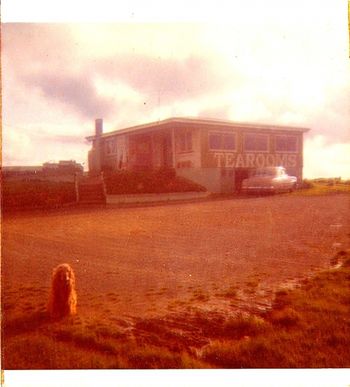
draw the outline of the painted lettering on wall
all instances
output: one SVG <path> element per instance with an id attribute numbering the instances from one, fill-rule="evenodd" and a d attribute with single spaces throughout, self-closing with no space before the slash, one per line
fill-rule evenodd
<path id="1" fill-rule="evenodd" d="M 276 166 L 293 167 L 297 166 L 297 154 L 271 154 L 257 153 L 239 154 L 224 152 L 215 152 L 214 157 L 217 167 L 243 167 L 247 168 L 258 167 Z"/>

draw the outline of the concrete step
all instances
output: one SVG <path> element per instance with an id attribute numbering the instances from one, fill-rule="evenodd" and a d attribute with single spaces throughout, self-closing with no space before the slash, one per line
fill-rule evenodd
<path id="1" fill-rule="evenodd" d="M 80 194 L 81 193 L 85 193 L 89 194 L 92 193 L 90 194 L 100 193 L 104 194 L 104 190 L 102 188 L 102 187 L 98 189 L 94 188 L 96 189 L 79 189 Z"/>
<path id="2" fill-rule="evenodd" d="M 101 204 L 105 204 L 106 202 L 107 201 L 103 198 L 84 198 L 80 200 L 79 199 L 79 203 L 83 203 L 86 204 L 91 203 L 98 204 L 96 203 Z"/>
<path id="3" fill-rule="evenodd" d="M 79 191 L 79 202 L 90 203 L 104 203 L 107 201 L 106 200 L 104 188 L 101 184 L 99 185 L 79 185 L 78 189 Z"/>
<path id="4" fill-rule="evenodd" d="M 88 204 L 106 204 L 106 201 L 104 200 L 98 200 L 91 199 L 87 200 L 80 200 L 78 204 L 83 204 L 81 205 Z"/>
<path id="5" fill-rule="evenodd" d="M 93 200 L 105 201 L 105 197 L 102 195 L 81 195 L 80 197 L 80 201 Z"/>
<path id="6" fill-rule="evenodd" d="M 100 175 L 97 176 L 85 176 L 81 178 L 77 181 L 77 188 L 79 196 L 79 203 L 86 204 L 106 204 L 106 194 L 103 177 Z"/>

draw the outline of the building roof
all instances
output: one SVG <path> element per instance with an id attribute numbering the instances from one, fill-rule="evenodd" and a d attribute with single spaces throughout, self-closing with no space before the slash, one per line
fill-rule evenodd
<path id="1" fill-rule="evenodd" d="M 216 126 L 229 127 L 233 129 L 244 129 L 267 130 L 273 130 L 305 132 L 309 131 L 309 128 L 293 126 L 275 125 L 255 123 L 238 122 L 223 120 L 203 118 L 177 117 L 173 117 L 167 119 L 149 123 L 116 130 L 101 134 L 102 138 L 123 134 L 146 131 L 152 128 L 159 128 L 173 124 L 181 124 L 210 126 Z M 86 137 L 87 140 L 92 140 L 97 136 L 94 135 Z"/>

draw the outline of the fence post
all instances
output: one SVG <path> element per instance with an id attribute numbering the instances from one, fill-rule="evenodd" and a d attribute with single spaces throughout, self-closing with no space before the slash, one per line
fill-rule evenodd
<path id="1" fill-rule="evenodd" d="M 107 194 L 106 187 L 104 179 L 104 174 L 102 170 L 100 174 L 102 185 L 103 191 L 105 202 L 107 202 Z"/>
<path id="2" fill-rule="evenodd" d="M 75 173 L 74 175 L 75 187 L 76 201 L 78 204 L 79 200 L 79 187 L 78 176 L 76 172 Z"/>

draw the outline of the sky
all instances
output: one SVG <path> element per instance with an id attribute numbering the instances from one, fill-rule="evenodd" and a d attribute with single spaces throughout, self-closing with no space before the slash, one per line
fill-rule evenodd
<path id="1" fill-rule="evenodd" d="M 49 161 L 73 159 L 87 166 L 87 155 L 90 145 L 84 138 L 94 133 L 94 119 L 103 118 L 105 132 L 176 116 L 213 118 L 244 122 L 302 126 L 312 129 L 304 137 L 304 178 L 335 177 L 350 178 L 350 68 L 347 0 L 296 1 L 252 0 L 224 2 L 219 0 L 210 6 L 188 7 L 189 2 L 179 1 L 176 9 L 167 10 L 163 2 L 150 1 L 146 7 L 131 1 L 128 7 L 111 11 L 102 7 L 90 10 L 89 17 L 82 17 L 77 8 L 71 17 L 66 13 L 55 19 L 53 8 L 47 17 L 36 14 L 17 18 L 3 16 L 2 35 L 3 159 L 3 165 L 37 165 Z"/>

